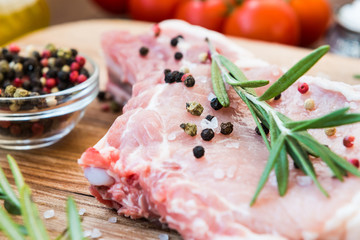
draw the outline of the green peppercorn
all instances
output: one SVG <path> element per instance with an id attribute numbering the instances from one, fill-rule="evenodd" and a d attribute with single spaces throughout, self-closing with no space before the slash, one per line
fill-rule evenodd
<path id="1" fill-rule="evenodd" d="M 14 94 L 16 90 L 16 87 L 12 85 L 8 85 L 5 89 L 5 94 L 4 92 L 5 97 L 13 97 Z"/>
<path id="2" fill-rule="evenodd" d="M 13 68 L 15 71 L 15 72 L 19 73 L 22 72 L 23 68 L 23 65 L 20 63 L 16 63 Z"/>
<path id="3" fill-rule="evenodd" d="M 197 132 L 197 128 L 196 124 L 188 123 L 183 123 L 179 126 L 189 135 L 192 136 L 196 136 Z"/>
<path id="4" fill-rule="evenodd" d="M 10 69 L 8 62 L 5 60 L 1 60 L 0 63 L 0 72 L 5 73 L 7 73 Z"/>
<path id="5" fill-rule="evenodd" d="M 220 132 L 225 135 L 228 135 L 232 133 L 233 129 L 233 124 L 231 122 L 227 122 L 225 123 L 221 123 L 220 128 L 221 126 L 221 130 Z"/>
<path id="6" fill-rule="evenodd" d="M 19 110 L 20 109 L 20 105 L 16 103 L 12 103 L 9 107 L 10 111 L 15 112 Z"/>
<path id="7" fill-rule="evenodd" d="M 46 49 L 50 51 L 52 53 L 56 53 L 56 48 L 54 44 L 50 43 L 46 45 L 45 48 Z"/>
<path id="8" fill-rule="evenodd" d="M 15 92 L 14 93 L 13 97 L 17 98 L 18 97 L 25 97 L 29 96 L 30 92 L 22 88 L 17 88 Z"/>
<path id="9" fill-rule="evenodd" d="M 191 103 L 186 103 L 186 107 L 187 111 L 193 115 L 198 116 L 200 116 L 202 113 L 204 109 L 200 103 L 194 102 L 189 102 Z"/>
<path id="10" fill-rule="evenodd" d="M 57 57 L 62 58 L 65 56 L 65 53 L 63 49 L 58 49 L 56 53 Z"/>

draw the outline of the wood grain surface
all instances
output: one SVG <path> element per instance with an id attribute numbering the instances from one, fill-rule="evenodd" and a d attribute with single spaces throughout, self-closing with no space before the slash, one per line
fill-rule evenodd
<path id="1" fill-rule="evenodd" d="M 102 239 L 127 239 L 131 240 L 140 239 L 158 239 L 159 234 L 164 233 L 168 234 L 171 240 L 182 239 L 176 232 L 163 228 L 159 223 L 142 220 L 134 220 L 119 216 L 117 224 L 108 222 L 108 218 L 116 216 L 116 212 L 99 203 L 90 194 L 88 190 L 89 185 L 77 164 L 77 160 L 83 151 L 97 142 L 106 132 L 117 116 L 111 113 L 105 113 L 100 110 L 100 104 L 96 99 L 88 108 L 84 117 L 71 133 L 53 146 L 36 150 L 24 151 L 18 151 L 0 150 L 0 164 L 4 169 L 7 175 L 11 175 L 5 159 L 7 153 L 12 154 L 18 162 L 26 180 L 33 190 L 34 201 L 38 204 L 41 212 L 51 209 L 55 209 L 55 217 L 45 221 L 52 238 L 64 230 L 66 224 L 65 215 L 65 203 L 67 196 L 73 196 L 79 207 L 86 209 L 83 219 L 83 227 L 86 231 L 97 227 L 103 234 Z M 102 87 L 106 80 L 106 69 L 100 46 L 100 36 L 105 31 L 122 29 L 137 33 L 145 31 L 151 26 L 146 23 L 122 20 L 91 20 L 59 25 L 35 32 L 15 41 L 22 44 L 44 45 L 50 41 L 58 46 L 73 47 L 93 58 L 99 64 L 101 72 L 100 77 Z M 306 54 L 309 50 L 268 43 L 252 41 L 241 39 L 234 39 L 240 45 L 248 49 L 260 58 L 284 67 L 289 67 L 300 58 Z M 356 80 L 352 77 L 355 73 L 360 74 L 360 60 L 328 55 L 310 72 L 314 75 L 325 75 L 334 80 L 355 84 Z M 0 239 L 6 239 L 1 234 Z"/>

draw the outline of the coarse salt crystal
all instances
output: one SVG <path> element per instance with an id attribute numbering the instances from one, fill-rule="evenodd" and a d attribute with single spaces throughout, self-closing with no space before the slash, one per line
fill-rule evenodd
<path id="1" fill-rule="evenodd" d="M 108 222 L 112 223 L 116 223 L 118 219 L 116 218 L 118 217 L 110 217 L 108 220 Z"/>
<path id="2" fill-rule="evenodd" d="M 53 209 L 45 211 L 43 215 L 45 219 L 49 219 L 55 216 L 55 213 Z"/>
<path id="3" fill-rule="evenodd" d="M 158 238 L 159 236 L 159 240 L 169 240 L 169 236 L 166 234 L 159 234 Z"/>
<path id="4" fill-rule="evenodd" d="M 219 180 L 224 178 L 225 176 L 225 175 L 224 171 L 220 169 L 216 169 L 214 172 L 214 178 Z"/>
<path id="5" fill-rule="evenodd" d="M 215 94 L 211 92 L 208 96 L 208 100 L 210 101 L 214 98 L 216 98 L 216 95 Z"/>
<path id="6" fill-rule="evenodd" d="M 216 117 L 213 117 L 211 121 L 210 121 L 206 119 L 202 119 L 201 124 L 202 129 L 211 128 L 213 130 L 215 130 L 218 126 L 218 121 Z"/>
<path id="7" fill-rule="evenodd" d="M 86 237 L 90 237 L 92 233 L 92 231 L 90 230 L 86 230 L 83 232 L 83 236 Z"/>
<path id="8" fill-rule="evenodd" d="M 81 208 L 80 208 L 78 212 L 79 215 L 82 216 L 85 214 L 86 210 L 87 209 Z"/>
<path id="9" fill-rule="evenodd" d="M 102 236 L 102 234 L 99 229 L 95 228 L 92 230 L 92 232 L 90 236 L 92 238 L 98 238 Z"/>
<path id="10" fill-rule="evenodd" d="M 311 177 L 307 176 L 298 176 L 296 177 L 297 183 L 301 186 L 308 186 L 312 184 L 312 180 Z"/>

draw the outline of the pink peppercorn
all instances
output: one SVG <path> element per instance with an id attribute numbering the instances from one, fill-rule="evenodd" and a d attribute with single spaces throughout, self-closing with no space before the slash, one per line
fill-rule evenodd
<path id="1" fill-rule="evenodd" d="M 69 77 L 71 82 L 75 83 L 78 79 L 79 75 L 78 71 L 73 71 L 71 72 Z"/>
<path id="2" fill-rule="evenodd" d="M 44 128 L 43 124 L 36 122 L 31 126 L 31 130 L 34 135 L 41 135 L 43 133 L 44 129 Z"/>
<path id="3" fill-rule="evenodd" d="M 87 78 L 84 74 L 80 74 L 77 80 L 79 84 L 80 83 L 81 83 L 87 80 Z"/>
<path id="4" fill-rule="evenodd" d="M 344 137 L 343 141 L 343 145 L 348 148 L 353 147 L 354 143 L 353 143 L 355 139 L 355 137 L 353 136 L 347 136 L 345 137 Z"/>
<path id="5" fill-rule="evenodd" d="M 74 62 L 70 64 L 72 65 L 70 67 L 71 71 L 78 71 L 80 68 L 80 64 L 78 62 Z"/>
<path id="6" fill-rule="evenodd" d="M 11 125 L 10 128 L 10 133 L 15 136 L 20 135 L 21 131 L 21 127 L 19 125 L 15 124 L 13 125 Z"/>
<path id="7" fill-rule="evenodd" d="M 40 63 L 42 63 L 40 64 L 44 67 L 47 67 L 48 65 L 48 59 L 47 58 L 43 58 Z"/>
<path id="8" fill-rule="evenodd" d="M 14 44 L 10 44 L 9 47 L 9 51 L 12 53 L 16 53 L 16 54 L 20 52 L 20 47 L 18 45 Z"/>
<path id="9" fill-rule="evenodd" d="M 18 88 L 22 86 L 22 82 L 20 78 L 15 78 L 13 82 L 13 85 Z"/>
<path id="10" fill-rule="evenodd" d="M 45 84 L 47 88 L 51 89 L 51 88 L 55 87 L 57 82 L 56 83 L 56 79 L 52 78 L 48 78 L 50 79 L 47 79 Z"/>
<path id="11" fill-rule="evenodd" d="M 51 56 L 51 52 L 48 50 L 44 50 L 42 53 L 41 57 L 44 58 L 50 58 Z"/>
<path id="12" fill-rule="evenodd" d="M 158 24 L 155 24 L 152 29 L 156 38 L 157 37 L 160 35 L 161 30 Z"/>
<path id="13" fill-rule="evenodd" d="M 75 59 L 76 61 L 80 66 L 81 67 L 85 65 L 86 61 L 84 57 L 78 55 L 78 57 L 77 55 Z"/>
<path id="14" fill-rule="evenodd" d="M 357 168 L 359 168 L 360 164 L 359 165 L 359 160 L 355 158 L 351 159 L 349 159 L 348 162 L 349 162 L 354 166 Z"/>
<path id="15" fill-rule="evenodd" d="M 108 103 L 104 103 L 106 104 L 101 105 L 101 111 L 106 112 L 108 112 L 110 109 L 110 105 Z"/>
<path id="16" fill-rule="evenodd" d="M 187 77 L 191 75 L 188 73 L 187 73 L 185 74 L 181 77 L 181 81 L 184 82 Z"/>
<path id="17" fill-rule="evenodd" d="M 307 83 L 301 83 L 300 85 L 299 83 L 298 90 L 301 94 L 305 94 L 309 89 L 309 87 Z"/>
<path id="18" fill-rule="evenodd" d="M 10 121 L 0 121 L 0 126 L 1 128 L 5 128 L 6 129 L 10 127 L 11 123 Z"/>
<path id="19" fill-rule="evenodd" d="M 46 87 L 43 87 L 42 91 L 46 93 L 50 93 L 51 91 L 52 90 Z"/>

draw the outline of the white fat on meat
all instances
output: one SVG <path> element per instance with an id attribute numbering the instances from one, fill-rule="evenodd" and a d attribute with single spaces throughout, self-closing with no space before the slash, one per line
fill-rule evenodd
<path id="1" fill-rule="evenodd" d="M 110 176 L 108 175 L 107 170 L 100 168 L 90 167 L 88 167 L 84 169 L 84 172 L 85 176 L 92 185 L 97 186 L 108 186 L 113 184 L 114 183 L 114 179 Z"/>

